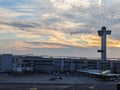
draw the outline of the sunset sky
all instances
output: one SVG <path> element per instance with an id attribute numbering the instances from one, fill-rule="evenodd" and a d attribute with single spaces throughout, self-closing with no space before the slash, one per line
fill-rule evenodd
<path id="1" fill-rule="evenodd" d="M 109 57 L 113 57 L 120 58 L 120 0 L 0 0 L 0 53 L 25 54 L 25 55 L 29 54 L 38 55 L 60 56 L 69 56 L 90 57 L 100 57 L 100 53 L 97 53 L 97 50 L 100 49 L 101 38 L 98 36 L 97 31 L 101 29 L 102 26 L 106 26 L 108 30 L 112 30 L 112 34 L 108 36 L 107 37 L 107 56 Z"/>

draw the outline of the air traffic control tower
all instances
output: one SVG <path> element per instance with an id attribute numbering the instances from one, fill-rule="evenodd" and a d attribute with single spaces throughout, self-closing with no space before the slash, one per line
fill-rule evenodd
<path id="1" fill-rule="evenodd" d="M 98 31 L 98 34 L 101 38 L 101 50 L 99 50 L 97 51 L 101 53 L 101 60 L 107 61 L 105 60 L 107 60 L 106 53 L 106 35 L 111 35 L 111 31 L 106 29 L 106 27 L 104 25 L 101 29 L 101 30 Z"/>

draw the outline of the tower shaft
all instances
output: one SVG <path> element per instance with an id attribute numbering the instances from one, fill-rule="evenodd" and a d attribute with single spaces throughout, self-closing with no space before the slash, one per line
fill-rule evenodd
<path id="1" fill-rule="evenodd" d="M 101 53 L 101 60 L 107 60 L 106 51 L 106 36 L 111 34 L 111 31 L 110 30 L 106 30 L 106 27 L 102 27 L 100 32 L 99 30 L 98 33 L 98 34 L 101 38 L 101 50 L 99 50 L 97 51 Z"/>

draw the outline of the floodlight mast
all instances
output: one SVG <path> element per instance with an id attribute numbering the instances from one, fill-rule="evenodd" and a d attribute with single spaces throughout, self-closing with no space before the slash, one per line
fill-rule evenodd
<path id="1" fill-rule="evenodd" d="M 106 53 L 106 35 L 111 35 L 111 31 L 106 29 L 106 27 L 104 25 L 101 29 L 101 32 L 99 29 L 98 34 L 101 38 L 101 50 L 99 50 L 97 51 L 101 53 L 101 60 L 105 60 L 106 61 L 107 60 Z"/>

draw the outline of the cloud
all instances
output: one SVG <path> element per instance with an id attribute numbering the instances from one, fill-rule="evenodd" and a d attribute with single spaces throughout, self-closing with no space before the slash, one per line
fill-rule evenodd
<path id="1" fill-rule="evenodd" d="M 16 45 L 14 46 L 20 48 L 22 50 L 26 50 L 40 48 L 38 49 L 43 48 L 65 48 L 61 45 L 49 43 L 45 43 L 39 42 L 40 43 L 36 42 L 27 42 L 21 41 L 17 41 L 13 43 Z"/>
<path id="2" fill-rule="evenodd" d="M 95 35 L 91 35 L 93 34 L 89 35 L 85 35 L 81 36 L 81 40 L 84 42 L 86 42 L 86 47 L 100 47 L 101 45 L 101 38 Z M 107 47 L 116 48 L 120 48 L 120 40 L 110 39 L 112 38 L 107 38 Z"/>
<path id="3" fill-rule="evenodd" d="M 67 48 L 76 48 L 76 47 L 80 49 L 83 48 L 96 48 L 100 47 L 100 37 L 98 37 L 97 32 L 97 31 L 101 29 L 102 26 L 106 26 L 108 29 L 112 30 L 112 34 L 108 38 L 108 47 L 113 48 L 118 48 L 120 47 L 119 43 L 120 39 L 119 36 L 120 32 L 118 31 L 120 28 L 119 24 L 120 22 L 120 9 L 119 11 L 120 6 L 119 5 L 120 1 L 116 0 L 110 0 L 102 1 L 102 3 L 101 7 L 98 6 L 99 0 L 69 0 L 19 0 L 21 1 L 15 0 L 0 0 L 0 31 L 1 36 L 0 37 L 2 41 L 1 46 L 7 49 L 8 48 L 15 47 L 15 50 L 23 50 L 29 51 L 29 49 L 36 48 Z M 7 48 L 7 46 L 5 41 L 4 43 L 3 40 L 9 41 L 7 44 L 9 44 Z M 2 35 L 6 35 L 6 37 L 2 37 Z"/>
<path id="4" fill-rule="evenodd" d="M 73 37 L 68 39 L 68 37 L 62 37 L 64 38 L 60 37 L 62 38 L 56 36 L 52 36 L 49 34 L 50 36 L 48 37 L 50 38 L 45 41 L 45 39 L 30 41 L 24 41 L 15 43 L 16 46 L 18 43 L 20 44 L 20 42 L 22 47 L 26 47 L 27 48 L 28 46 L 29 50 L 31 48 L 76 48 L 74 47 L 79 48 L 86 48 L 90 47 L 88 48 L 95 47 L 93 48 L 102 46 L 100 44 L 101 42 L 100 37 L 99 37 L 95 35 L 84 35 L 84 34 L 78 37 Z M 108 47 L 117 48 L 119 48 L 120 46 L 119 40 L 116 40 L 108 38 Z"/>

